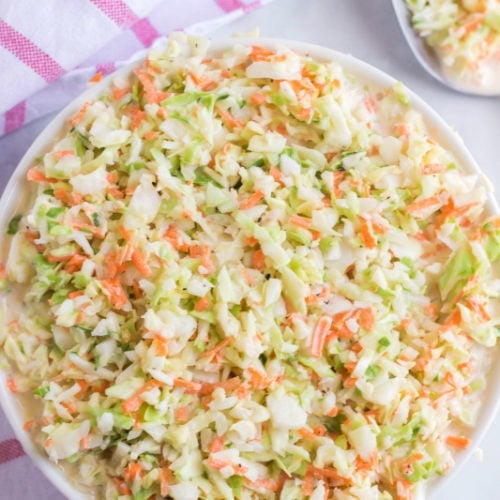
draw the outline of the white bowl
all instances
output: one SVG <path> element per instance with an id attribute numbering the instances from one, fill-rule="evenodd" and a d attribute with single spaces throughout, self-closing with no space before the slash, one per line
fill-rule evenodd
<path id="1" fill-rule="evenodd" d="M 9 221 L 27 201 L 29 190 L 26 173 L 40 154 L 48 150 L 52 144 L 61 134 L 69 117 L 76 113 L 86 101 L 96 99 L 108 86 L 112 78 L 118 75 L 125 75 L 142 62 L 142 59 L 123 68 L 94 85 L 65 107 L 47 126 L 32 144 L 13 173 L 0 200 L 0 234 L 4 234 Z M 23 428 L 23 420 L 21 407 L 15 396 L 7 390 L 6 373 L 0 371 L 0 404 L 18 439 L 26 452 L 45 475 L 60 492 L 70 499 L 79 500 L 88 497 L 73 486 L 61 470 L 46 457 L 32 442 L 29 435 Z M 259 38 L 258 44 L 269 47 L 286 46 L 300 53 L 307 54 L 320 61 L 335 61 L 341 64 L 345 71 L 375 89 L 384 89 L 395 84 L 396 80 L 380 70 L 350 55 L 344 54 L 321 46 L 288 40 Z M 496 363 L 492 371 L 488 376 L 488 383 L 475 429 L 471 435 L 471 444 L 467 450 L 456 455 L 456 466 L 450 473 L 429 483 L 426 496 L 435 498 L 439 490 L 458 473 L 461 468 L 477 447 L 494 419 L 500 404 L 500 363 Z M 481 181 L 485 186 L 489 183 L 458 135 L 434 110 L 412 91 L 408 90 L 408 96 L 412 107 L 420 112 L 423 116 L 430 135 L 454 155 L 464 169 L 479 176 Z M 212 40 L 210 52 L 216 53 L 232 46 L 236 43 L 254 45 L 256 38 Z M 499 214 L 500 210 L 492 193 L 489 193 L 486 207 L 490 214 Z M 5 255 L 0 254 L 0 261 L 5 259 Z"/>

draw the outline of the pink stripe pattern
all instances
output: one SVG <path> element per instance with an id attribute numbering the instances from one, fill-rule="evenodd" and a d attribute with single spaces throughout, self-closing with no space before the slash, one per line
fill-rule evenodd
<path id="1" fill-rule="evenodd" d="M 131 26 L 131 30 L 137 38 L 145 47 L 149 47 L 153 42 L 160 34 L 152 24 L 147 18 L 143 18 L 138 21 Z"/>
<path id="2" fill-rule="evenodd" d="M 261 6 L 260 0 L 257 0 L 253 2 L 244 6 L 242 10 L 246 13 L 248 13 L 256 9 Z"/>
<path id="3" fill-rule="evenodd" d="M 4 21 L 0 19 L 0 44 L 35 72 L 47 82 L 49 83 L 58 79 L 65 71 L 54 59 L 21 33 L 17 31 Z"/>
<path id="4" fill-rule="evenodd" d="M 9 439 L 0 442 L 0 464 L 8 462 L 25 455 L 25 453 L 21 445 L 17 439 Z"/>
<path id="5" fill-rule="evenodd" d="M 240 0 L 215 0 L 215 3 L 226 12 L 230 12 L 237 9 L 241 8 L 245 8 L 245 4 Z"/>
<path id="6" fill-rule="evenodd" d="M 16 105 L 8 111 L 5 114 L 4 133 L 6 134 L 18 128 L 24 124 L 25 119 L 26 105 L 26 101 L 22 101 Z"/>
<path id="7" fill-rule="evenodd" d="M 126 28 L 138 21 L 138 17 L 123 0 L 91 0 L 92 3 L 102 11 L 105 15 L 122 28 Z"/>
<path id="8" fill-rule="evenodd" d="M 97 73 L 101 72 L 104 76 L 109 74 L 113 72 L 116 68 L 114 63 L 112 62 L 108 62 L 110 63 L 98 64 L 96 66 L 96 73 Z"/>

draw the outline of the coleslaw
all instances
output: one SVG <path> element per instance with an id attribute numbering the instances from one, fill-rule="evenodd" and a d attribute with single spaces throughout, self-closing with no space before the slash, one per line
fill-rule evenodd
<path id="1" fill-rule="evenodd" d="M 486 89 L 496 90 L 500 89 L 500 0 L 405 0 L 411 13 L 413 26 L 420 36 L 424 38 L 429 45 L 435 49 L 441 60 L 443 67 L 451 77 L 455 77 L 470 85 Z"/>
<path id="2" fill-rule="evenodd" d="M 486 189 L 431 137 L 420 114 L 412 108 L 403 86 L 376 90 L 345 73 L 339 63 L 319 61 L 287 48 L 235 42 L 232 49 L 213 55 L 208 40 L 175 34 L 164 49 L 153 50 L 131 76 L 114 78 L 110 90 L 69 118 L 66 133 L 26 173 L 36 192 L 31 203 L 9 223 L 9 251 L 0 275 L 4 323 L 0 340 L 11 371 L 7 386 L 24 402 L 25 428 L 53 462 L 64 468 L 78 486 L 97 498 L 247 499 L 264 498 L 406 499 L 423 492 L 426 481 L 451 470 L 455 454 L 468 446 L 498 335 L 498 286 L 494 266 L 500 252 L 500 220 L 488 214 Z"/>

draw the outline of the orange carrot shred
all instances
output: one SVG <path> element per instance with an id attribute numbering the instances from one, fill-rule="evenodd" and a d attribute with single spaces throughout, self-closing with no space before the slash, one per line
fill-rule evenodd
<path id="1" fill-rule="evenodd" d="M 211 357 L 221 353 L 222 350 L 227 346 L 233 342 L 234 338 L 234 337 L 230 336 L 228 337 L 227 337 L 213 348 L 209 350 L 202 353 L 200 357 Z"/>
<path id="2" fill-rule="evenodd" d="M 202 297 L 195 303 L 194 308 L 196 311 L 200 312 L 205 310 L 208 309 L 209 305 L 209 302 L 207 298 L 206 297 Z"/>
<path id="3" fill-rule="evenodd" d="M 459 449 L 467 449 L 470 444 L 470 439 L 467 438 L 462 436 L 448 436 L 445 441 L 446 441 L 446 444 L 452 447 Z"/>
<path id="4" fill-rule="evenodd" d="M 258 190 L 248 198 L 242 202 L 240 204 L 240 209 L 245 210 L 253 207 L 259 203 L 264 197 L 264 193 L 262 191 Z"/>
<path id="5" fill-rule="evenodd" d="M 94 76 L 89 79 L 89 83 L 96 83 L 102 80 L 103 74 L 101 71 L 98 71 Z"/>
<path id="6" fill-rule="evenodd" d="M 310 228 L 312 223 L 312 221 L 311 220 L 301 216 L 297 215 L 291 215 L 289 218 L 289 222 L 297 226 L 304 228 Z"/>
<path id="7" fill-rule="evenodd" d="M 321 356 L 327 335 L 329 331 L 332 320 L 330 316 L 321 316 L 318 320 L 314 328 L 312 333 L 310 346 L 312 355 L 317 357 Z"/>
<path id="8" fill-rule="evenodd" d="M 17 385 L 14 377 L 7 377 L 6 382 L 7 387 L 10 392 L 13 393 L 17 393 L 18 391 Z"/>
<path id="9" fill-rule="evenodd" d="M 128 302 L 127 296 L 120 282 L 117 278 L 111 278 L 107 279 L 101 280 L 101 283 L 104 289 L 108 292 L 110 301 L 113 307 L 120 309 Z"/>
<path id="10" fill-rule="evenodd" d="M 159 381 L 155 380 L 150 380 L 141 387 L 129 398 L 123 402 L 122 401 L 121 407 L 125 413 L 130 414 L 138 411 L 143 402 L 141 395 L 146 392 L 162 385 Z"/>

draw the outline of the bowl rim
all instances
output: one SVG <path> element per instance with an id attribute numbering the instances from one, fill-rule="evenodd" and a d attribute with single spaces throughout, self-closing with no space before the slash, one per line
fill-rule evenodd
<path id="1" fill-rule="evenodd" d="M 23 196 L 19 195 L 28 184 L 26 180 L 26 172 L 39 154 L 47 150 L 56 139 L 61 136 L 68 118 L 78 111 L 86 101 L 95 99 L 108 88 L 112 80 L 118 76 L 125 76 L 144 61 L 146 54 L 115 71 L 87 89 L 63 108 L 41 131 L 18 163 L 5 187 L 0 199 L 0 235 L 5 234 L 5 229 L 16 208 L 24 205 Z M 374 66 L 354 56 L 316 44 L 280 38 L 256 37 L 235 37 L 231 38 L 210 38 L 209 53 L 218 53 L 237 44 L 248 45 L 260 45 L 272 48 L 285 47 L 325 62 L 330 61 L 337 63 L 349 74 L 355 76 L 356 80 L 367 84 L 373 88 L 385 88 L 394 86 L 398 80 Z M 0 368 L 0 405 L 16 437 L 20 442 L 24 450 L 55 488 L 71 500 L 82 500 L 90 498 L 74 485 L 57 465 L 52 462 L 39 449 L 22 426 L 22 407 L 16 396 L 9 392 L 6 385 L 7 365 Z M 478 176 L 479 183 L 487 188 L 488 198 L 485 207 L 489 213 L 498 215 L 500 210 L 493 193 L 493 186 L 480 168 L 456 131 L 428 104 L 416 93 L 404 85 L 411 107 L 421 113 L 429 133 L 434 138 L 446 149 L 451 151 L 464 170 Z M 490 427 L 500 407 L 500 363 L 496 363 L 487 375 L 488 382 L 474 430 L 471 430 L 471 443 L 467 450 L 455 454 L 455 465 L 451 472 L 442 477 L 431 481 L 425 486 L 426 494 L 432 498 L 451 480 L 455 477 L 476 449 Z"/>

